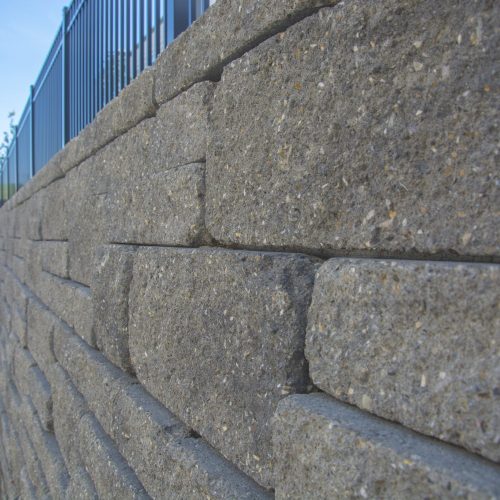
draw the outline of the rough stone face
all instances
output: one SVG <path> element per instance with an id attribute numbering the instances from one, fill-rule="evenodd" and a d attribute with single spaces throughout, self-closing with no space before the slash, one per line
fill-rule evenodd
<path id="1" fill-rule="evenodd" d="M 45 430 L 52 430 L 53 426 L 52 409 L 52 398 L 51 389 L 46 379 L 33 358 L 29 351 L 20 347 L 16 347 L 14 354 L 14 379 L 19 392 L 31 400 L 42 425 Z"/>
<path id="2" fill-rule="evenodd" d="M 500 343 L 500 266 L 483 264 L 350 259 L 332 259 L 323 265 L 318 273 L 308 320 L 306 353 L 313 382 L 322 389 L 338 398 L 427 434 L 464 446 L 496 461 L 500 461 L 500 399 L 498 383 L 500 379 L 500 356 L 498 350 Z"/>
<path id="3" fill-rule="evenodd" d="M 58 322 L 54 314 L 35 299 L 30 299 L 28 307 L 28 323 L 27 344 L 30 352 L 40 368 L 44 373 L 47 378 L 50 377 L 51 367 L 55 362 L 55 358 L 52 347 L 53 341 L 53 331 Z"/>
<path id="4" fill-rule="evenodd" d="M 42 284 L 40 288 L 40 297 L 45 304 L 61 319 L 71 327 L 88 343 L 94 347 L 95 341 L 93 330 L 93 315 L 91 294 L 89 288 L 72 281 L 63 279 L 45 272 L 42 275 Z"/>
<path id="5" fill-rule="evenodd" d="M 385 0 L 376 2 L 355 0 L 319 12 L 257 47 L 225 68 L 221 82 L 217 85 L 211 117 L 211 143 L 207 160 L 207 225 L 214 238 L 225 244 L 332 252 L 348 252 L 405 255 L 431 254 L 493 257 L 498 252 L 499 240 L 498 188 L 495 182 L 498 160 L 498 93 L 493 91 L 498 85 L 497 48 L 500 42 L 496 22 L 500 15 L 499 2 Z"/>
<path id="6" fill-rule="evenodd" d="M 68 240 L 68 208 L 67 204 L 71 202 L 71 193 L 68 192 L 68 183 L 64 178 L 51 184 L 44 190 L 44 194 L 42 224 L 42 235 L 44 240 Z"/>
<path id="7" fill-rule="evenodd" d="M 68 243 L 61 241 L 45 241 L 40 243 L 40 247 L 42 262 L 42 269 L 63 278 L 69 278 L 69 260 Z"/>
<path id="8" fill-rule="evenodd" d="M 172 98 L 196 82 L 213 78 L 217 79 L 224 65 L 264 39 L 284 29 L 291 24 L 324 6 L 337 4 L 338 0 L 273 0 L 272 2 L 248 0 L 218 0 L 195 24 L 192 28 L 185 31 L 162 53 L 156 65 L 157 75 L 155 90 L 155 98 L 160 104 Z"/>
<path id="9" fill-rule="evenodd" d="M 105 240 L 114 242 L 192 246 L 198 244 L 204 236 L 204 164 L 190 164 L 158 173 L 146 178 L 140 177 L 122 185 L 108 196 L 106 207 L 107 221 Z"/>
<path id="10" fill-rule="evenodd" d="M 205 443 L 192 437 L 190 431 L 176 418 L 131 378 L 106 361 L 102 355 L 86 346 L 80 339 L 70 332 L 58 331 L 54 341 L 57 356 L 61 364 L 68 372 L 77 389 L 85 398 L 91 411 L 95 414 L 104 431 L 111 437 L 118 450 L 134 470 L 147 491 L 152 497 L 205 498 L 231 498 L 252 499 L 269 498 L 269 494 L 226 461 Z M 75 395 L 77 390 L 66 382 L 59 382 L 55 397 L 55 423 L 56 435 L 70 432 L 74 418 L 83 412 L 77 409 L 85 406 L 82 399 Z M 62 451 L 67 454 L 76 448 L 69 444 Z M 58 419 L 59 409 L 63 412 Z"/>
<path id="11" fill-rule="evenodd" d="M 135 258 L 129 303 L 129 341 L 132 363 L 139 380 L 160 401 L 230 460 L 266 487 L 272 484 L 271 451 L 269 422 L 278 400 L 287 394 L 305 390 L 308 382 L 303 350 L 306 316 L 316 263 L 301 255 L 236 252 L 208 248 L 196 250 L 151 248 L 138 250 Z"/>
<path id="12" fill-rule="evenodd" d="M 296 499 L 311 498 L 320 499 L 343 498 L 421 498 L 438 499 L 464 498 L 485 499 L 497 497 L 500 493 L 500 476 L 498 466 L 445 444 L 418 435 L 399 426 L 382 420 L 339 402 L 323 394 L 291 396 L 280 402 L 273 424 L 273 442 L 275 457 L 276 499 Z"/>
<path id="13" fill-rule="evenodd" d="M 105 354 L 108 359 L 121 368 L 127 371 L 131 371 L 131 367 L 128 336 L 128 296 L 132 274 L 133 258 L 137 247 L 119 246 L 106 246 L 98 248 L 96 252 L 95 269 L 92 285 L 92 296 L 94 315 L 94 331 L 98 348 Z"/>
<path id="14" fill-rule="evenodd" d="M 129 466 L 116 450 L 111 441 L 102 430 L 95 418 L 86 413 L 79 421 L 79 437 L 81 453 L 86 469 L 91 477 L 100 498 L 146 499 L 150 498 Z"/>

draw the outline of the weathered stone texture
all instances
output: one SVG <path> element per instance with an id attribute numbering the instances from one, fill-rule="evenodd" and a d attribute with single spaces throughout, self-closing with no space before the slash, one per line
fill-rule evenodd
<path id="1" fill-rule="evenodd" d="M 43 270 L 59 276 L 63 278 L 69 278 L 69 258 L 68 243 L 63 241 L 45 241 L 40 243 L 40 247 L 42 267 Z"/>
<path id="2" fill-rule="evenodd" d="M 499 351 L 500 339 L 500 266 L 496 265 L 384 260 L 332 259 L 323 265 L 318 274 L 309 315 L 306 353 L 313 382 L 322 389 L 336 397 L 389 419 L 398 421 L 414 429 L 466 447 L 500 462 L 500 400 L 498 384 L 500 377 Z"/>
<path id="3" fill-rule="evenodd" d="M 343 498 L 419 498 L 438 499 L 467 498 L 481 499 L 496 498 L 500 493 L 500 475 L 498 466 L 431 439 L 420 436 L 397 425 L 389 423 L 339 402 L 323 394 L 291 396 L 280 402 L 273 424 L 273 442 L 275 457 L 276 499 L 296 499 L 311 498 L 320 499 Z"/>
<path id="4" fill-rule="evenodd" d="M 113 363 L 126 371 L 132 371 L 129 348 L 128 335 L 128 299 L 130 284 L 132 277 L 133 258 L 137 247 L 119 246 L 104 246 L 96 249 L 95 270 L 91 288 L 94 314 L 94 330 L 97 346 L 106 356 Z"/>
<path id="5" fill-rule="evenodd" d="M 496 26 L 500 13 L 499 2 L 386 0 L 375 2 L 356 0 L 320 11 L 254 49 L 226 67 L 215 92 L 212 115 L 211 138 L 207 162 L 207 227 L 221 244 L 302 249 L 318 252 L 390 253 L 458 255 L 496 257 L 499 247 L 498 188 L 495 181 L 498 161 L 498 51 L 500 34 Z"/>
<path id="6" fill-rule="evenodd" d="M 102 355 L 92 350 L 72 333 L 59 331 L 55 339 L 55 350 L 61 364 L 68 372 L 77 389 L 84 396 L 89 408 L 96 416 L 103 429 L 113 440 L 118 450 L 134 470 L 147 491 L 152 497 L 207 498 L 268 498 L 269 494 L 227 462 L 205 443 L 191 437 L 188 429 L 132 379 L 106 361 Z M 67 436 L 71 431 L 72 421 L 87 410 L 84 402 L 71 387 L 61 382 L 61 372 L 55 397 L 55 432 Z M 66 443 L 66 454 L 76 451 L 69 438 Z M 59 408 L 63 411 L 58 419 Z"/>
<path id="7" fill-rule="evenodd" d="M 110 194 L 104 211 L 108 215 L 105 240 L 123 243 L 194 245 L 200 243 L 204 236 L 204 164 L 190 164 L 154 174 L 146 178 L 140 177 L 122 186 Z"/>
<path id="8" fill-rule="evenodd" d="M 155 97 L 158 103 L 162 104 L 197 82 L 204 80 L 217 79 L 224 65 L 270 36 L 284 29 L 291 24 L 324 6 L 337 4 L 338 0 L 273 0 L 272 2 L 248 0 L 218 0 L 203 17 L 196 22 L 194 27 L 185 31 L 162 53 L 156 66 L 157 76 L 155 91 Z"/>
<path id="9" fill-rule="evenodd" d="M 298 255 L 234 252 L 208 248 L 199 250 L 147 249 L 138 251 L 135 260 L 129 302 L 129 340 L 132 363 L 138 378 L 150 392 L 225 456 L 266 486 L 271 485 L 271 453 L 269 421 L 278 400 L 287 394 L 305 390 L 308 380 L 303 350 L 306 316 L 316 263 L 305 257 Z"/>

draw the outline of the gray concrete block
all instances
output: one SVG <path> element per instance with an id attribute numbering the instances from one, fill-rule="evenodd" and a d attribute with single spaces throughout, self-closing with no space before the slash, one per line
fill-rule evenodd
<path id="1" fill-rule="evenodd" d="M 498 67 L 495 48 L 500 44 L 496 21 L 500 15 L 499 3 L 382 0 L 378 2 L 354 0 L 320 11 L 266 42 L 227 66 L 216 89 L 211 117 L 211 142 L 207 159 L 207 226 L 216 240 L 224 244 L 304 250 L 328 253 L 350 252 L 355 254 L 468 256 L 493 257 L 498 255 L 499 237 L 498 191 L 494 181 L 497 172 L 498 96 L 492 89 L 498 85 Z"/>
<path id="2" fill-rule="evenodd" d="M 96 420 L 91 415 L 87 414 L 79 420 L 79 445 L 86 469 L 93 481 L 99 498 L 146 499 L 150 498 L 130 467 L 117 451 Z"/>
<path id="3" fill-rule="evenodd" d="M 98 170 L 103 170 L 104 166 L 100 161 L 98 154 L 70 172 L 67 177 L 69 191 L 72 195 L 71 203 L 68 207 L 68 221 L 69 227 L 68 234 L 70 259 L 69 270 L 71 279 L 89 286 L 93 271 L 93 263 L 95 247 L 104 241 L 104 233 L 106 222 L 105 198 L 107 194 L 107 186 L 98 186 L 103 177 Z"/>
<path id="4" fill-rule="evenodd" d="M 15 229 L 14 233 L 16 237 L 25 238 L 31 240 L 42 240 L 41 226 L 43 210 L 43 202 L 44 194 L 41 192 L 36 193 L 22 204 L 15 209 Z"/>
<path id="5" fill-rule="evenodd" d="M 136 247 L 122 246 L 103 246 L 96 249 L 95 270 L 91 288 L 94 316 L 94 331 L 97 346 L 106 356 L 113 363 L 126 371 L 132 371 L 130 359 L 128 336 L 128 297 L 132 273 L 133 259 Z"/>
<path id="6" fill-rule="evenodd" d="M 41 464 L 43 469 L 44 473 L 52 498 L 64 498 L 64 493 L 67 487 L 69 477 L 57 442 L 53 434 L 44 430 L 33 405 L 28 399 L 24 398 L 22 402 L 22 418 Z"/>
<path id="7" fill-rule="evenodd" d="M 68 183 L 66 179 L 61 179 L 51 184 L 44 189 L 43 195 L 42 235 L 44 240 L 68 240 L 68 212 L 71 201 L 71 193 L 68 189 Z"/>
<path id="8" fill-rule="evenodd" d="M 61 241 L 45 241 L 40 243 L 40 248 L 42 259 L 42 268 L 43 270 L 59 276 L 63 278 L 69 278 L 69 247 L 67 242 Z"/>
<path id="9" fill-rule="evenodd" d="M 500 493 L 499 467 L 457 448 L 416 434 L 398 425 L 376 418 L 357 409 L 339 402 L 323 394 L 292 395 L 280 402 L 273 424 L 273 442 L 275 457 L 276 499 L 300 499 L 307 498 L 323 499 L 340 498 L 471 498 L 484 499 L 497 497 Z"/>
<path id="10" fill-rule="evenodd" d="M 498 350 L 500 342 L 500 316 L 498 310 L 500 283 L 500 267 L 496 265 L 434 262 L 346 259 L 332 259 L 323 265 L 318 274 L 309 315 L 306 352 L 313 381 L 320 388 L 338 398 L 427 434 L 464 446 L 493 460 L 500 461 L 500 398 L 498 394 L 498 382 L 500 378 L 500 360 Z"/>
<path id="11" fill-rule="evenodd" d="M 131 243 L 188 246 L 198 245 L 202 242 L 205 234 L 204 217 L 204 164 L 190 164 L 147 176 L 139 176 L 120 185 L 109 194 L 105 208 L 107 219 L 105 240 L 117 243 Z"/>
<path id="12" fill-rule="evenodd" d="M 71 474 L 68 488 L 66 492 L 66 500 L 98 500 L 99 498 L 94 485 L 90 477 L 84 468 L 80 467 Z"/>
<path id="13" fill-rule="evenodd" d="M 148 391 L 231 461 L 266 487 L 272 484 L 271 450 L 269 422 L 278 400 L 289 393 L 304 391 L 309 383 L 303 352 L 306 318 L 314 276 L 315 262 L 301 255 L 241 252 L 205 248 L 196 250 L 151 248 L 139 250 L 136 254 L 129 303 L 129 341 L 132 363 L 138 378 Z"/>
<path id="14" fill-rule="evenodd" d="M 58 321 L 55 315 L 35 298 L 29 300 L 28 309 L 28 320 L 27 343 L 30 352 L 38 365 L 47 378 L 50 379 L 52 366 L 56 362 L 53 350 L 53 331 Z"/>
<path id="15" fill-rule="evenodd" d="M 41 423 L 44 429 L 50 431 L 53 429 L 52 405 L 52 395 L 50 386 L 47 380 L 37 365 L 29 351 L 20 347 L 16 347 L 14 354 L 14 379 L 18 390 L 22 395 L 30 400 L 35 408 Z"/>
<path id="16" fill-rule="evenodd" d="M 202 440 L 191 438 L 191 432 L 184 425 L 139 385 L 135 379 L 128 376 L 105 360 L 101 354 L 89 348 L 73 333 L 57 336 L 55 342 L 58 358 L 83 396 L 106 433 L 113 441 L 118 450 L 135 472 L 148 493 L 153 497 L 194 498 L 269 498 L 269 494 L 219 455 Z M 83 401 L 78 402 L 73 388 L 73 399 L 59 406 L 59 391 L 55 395 L 55 420 L 56 436 L 60 425 L 70 432 L 75 408 L 81 408 Z M 58 407 L 64 408 L 72 414 L 66 418 L 64 413 L 58 418 Z M 68 398 L 70 394 L 70 386 L 59 384 Z M 62 440 L 67 439 L 61 435 Z"/>
<path id="17" fill-rule="evenodd" d="M 40 497 L 38 497 L 34 486 L 30 479 L 26 469 L 26 467 L 22 467 L 20 474 L 20 486 L 21 498 L 28 500 L 35 500 Z M 6 492 L 3 487 L 0 490 L 5 496 Z"/>
<path id="18" fill-rule="evenodd" d="M 27 477 L 35 495 L 34 498 L 49 498 L 49 489 L 44 474 L 42 466 L 38 458 L 28 433 L 21 420 L 16 423 L 18 431 L 17 435 L 18 435 L 22 451 L 25 467 L 23 468 L 27 474 Z M 22 471 L 21 470 L 20 480 L 22 486 L 23 480 Z"/>
<path id="19" fill-rule="evenodd" d="M 95 341 L 93 330 L 93 309 L 90 288 L 73 281 L 64 279 L 43 271 L 41 278 L 42 284 L 39 290 L 39 297 L 58 317 L 64 321 L 72 328 L 88 343 L 94 347 Z"/>
<path id="20" fill-rule="evenodd" d="M 217 80 L 223 66 L 273 34 L 281 31 L 291 24 L 326 5 L 334 5 L 339 0 L 274 0 L 270 2 L 257 2 L 250 0 L 218 0 L 194 25 L 183 33 L 161 54 L 156 65 L 157 77 L 155 91 L 155 98 L 160 104 L 172 98 L 196 82 L 213 78 Z"/>
<path id="21" fill-rule="evenodd" d="M 18 338 L 20 343 L 23 347 L 27 347 L 27 323 L 25 311 L 16 306 L 12 306 L 12 314 L 11 330 Z"/>

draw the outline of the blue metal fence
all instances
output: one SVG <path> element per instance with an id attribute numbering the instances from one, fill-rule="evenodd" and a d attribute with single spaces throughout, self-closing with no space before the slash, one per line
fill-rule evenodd
<path id="1" fill-rule="evenodd" d="M 214 0 L 73 0 L 70 6 L 64 9 L 62 22 L 35 84 L 31 86 L 29 99 L 21 117 L 1 168 L 0 205 L 10 197 L 46 164 L 71 138 L 75 137 L 120 90 L 156 60 L 161 50 L 203 13 Z"/>

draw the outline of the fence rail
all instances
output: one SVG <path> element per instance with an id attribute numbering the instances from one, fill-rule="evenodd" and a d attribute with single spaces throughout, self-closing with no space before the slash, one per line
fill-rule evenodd
<path id="1" fill-rule="evenodd" d="M 119 91 L 156 60 L 161 50 L 203 13 L 214 0 L 73 0 L 70 6 L 64 9 L 62 22 L 35 84 L 30 87 L 30 95 L 2 164 L 0 178 L 0 206 L 34 175 L 71 139 L 76 136 Z"/>

